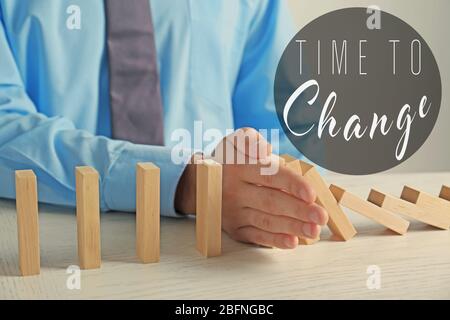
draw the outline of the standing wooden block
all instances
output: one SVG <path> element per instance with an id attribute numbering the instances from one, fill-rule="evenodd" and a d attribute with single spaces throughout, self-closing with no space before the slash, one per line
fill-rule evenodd
<path id="1" fill-rule="evenodd" d="M 443 185 L 441 189 L 439 197 L 446 200 L 450 201 L 450 187 L 445 185 Z"/>
<path id="2" fill-rule="evenodd" d="M 291 156 L 289 155 L 283 155 L 279 156 L 285 161 L 285 166 L 293 170 L 301 175 L 301 166 L 299 160 L 297 160 Z M 316 238 L 312 239 L 304 237 L 298 237 L 299 244 L 302 245 L 311 245 L 319 241 L 320 240 L 320 236 L 319 234 Z"/>
<path id="3" fill-rule="evenodd" d="M 101 264 L 100 223 L 99 190 L 99 176 L 96 170 L 90 167 L 76 167 L 76 194 L 77 216 L 78 250 L 79 260 L 81 269 L 92 269 L 99 268 Z"/>
<path id="4" fill-rule="evenodd" d="M 367 200 L 384 209 L 422 222 L 435 227 L 442 229 L 448 229 L 449 227 L 439 214 L 438 216 L 432 212 L 427 212 L 422 209 L 414 204 L 409 202 L 392 196 L 372 189 Z"/>
<path id="5" fill-rule="evenodd" d="M 136 173 L 136 248 L 138 258 L 144 263 L 149 263 L 158 262 L 160 258 L 160 169 L 152 163 L 138 163 Z"/>
<path id="6" fill-rule="evenodd" d="M 447 230 L 450 226 L 450 203 L 445 200 L 428 194 L 417 190 L 407 186 L 405 186 L 402 191 L 401 198 L 416 205 L 417 206 L 427 213 L 437 217 L 441 220 Z"/>
<path id="7" fill-rule="evenodd" d="M 355 236 L 357 232 L 349 219 L 340 207 L 327 185 L 314 166 L 304 161 L 298 160 L 300 165 L 302 175 L 314 189 L 317 195 L 317 199 L 316 203 L 324 208 L 327 212 L 329 216 L 328 226 L 333 234 L 340 239 L 346 241 Z M 288 156 L 284 159 L 288 159 L 293 157 Z"/>
<path id="8" fill-rule="evenodd" d="M 196 227 L 197 249 L 203 256 L 208 257 L 219 256 L 221 253 L 221 219 L 222 197 L 222 166 L 212 160 L 208 159 L 199 161 L 196 167 L 196 217 Z"/>
<path id="9" fill-rule="evenodd" d="M 16 182 L 16 203 L 17 217 L 18 233 L 19 255 L 19 267 L 22 276 L 38 275 L 40 272 L 40 256 L 39 233 L 38 205 L 37 188 L 37 180 L 35 174 L 30 170 L 23 170 L 15 172 Z"/>
<path id="10" fill-rule="evenodd" d="M 368 202 L 345 190 L 335 185 L 331 185 L 330 189 L 333 194 L 338 202 L 344 206 L 372 220 L 377 222 L 382 225 L 395 232 L 402 235 L 406 233 L 410 223 L 406 220 L 394 214 L 379 207 L 372 203 Z"/>

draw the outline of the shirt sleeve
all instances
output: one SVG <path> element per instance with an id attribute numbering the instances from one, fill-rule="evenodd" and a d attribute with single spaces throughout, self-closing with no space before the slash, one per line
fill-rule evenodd
<path id="1" fill-rule="evenodd" d="M 138 162 L 152 162 L 161 168 L 161 215 L 177 216 L 174 207 L 174 200 L 177 184 L 192 153 L 188 149 L 177 156 L 180 161 L 176 165 L 172 160 L 172 149 L 164 147 L 139 145 L 95 135 L 76 128 L 74 123 L 63 117 L 49 117 L 38 112 L 36 107 L 27 94 L 8 42 L 0 13 L 0 197 L 15 199 L 15 170 L 32 169 L 38 177 L 38 196 L 40 202 L 74 207 L 76 202 L 75 185 L 75 166 L 93 166 L 100 174 L 100 202 L 102 210 L 134 211 L 136 206 L 135 197 L 135 167 Z"/>
<path id="2" fill-rule="evenodd" d="M 283 131 L 277 117 L 273 94 L 274 81 L 277 67 L 283 51 L 295 33 L 294 23 L 290 14 L 287 1 L 276 1 L 264 0 L 252 2 L 255 6 L 253 10 L 254 14 L 250 26 L 239 73 L 235 86 L 233 101 L 234 122 L 235 128 L 252 127 L 256 129 L 279 129 L 279 151 L 274 144 L 274 152 L 287 153 L 297 157 L 301 157 L 300 152 L 292 145 Z M 270 133 L 267 138 L 270 140 Z"/>

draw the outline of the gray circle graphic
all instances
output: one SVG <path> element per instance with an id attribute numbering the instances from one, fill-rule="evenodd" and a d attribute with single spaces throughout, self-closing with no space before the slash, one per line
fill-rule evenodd
<path id="1" fill-rule="evenodd" d="M 291 142 L 310 160 L 318 165 L 335 172 L 357 175 L 376 173 L 387 170 L 401 163 L 413 155 L 423 144 L 431 133 L 438 117 L 441 101 L 441 80 L 438 66 L 431 50 L 424 39 L 407 23 L 393 15 L 383 11 L 368 13 L 367 8 L 347 8 L 328 13 L 314 20 L 296 34 L 286 48 L 278 65 L 274 86 L 274 95 L 277 114 L 282 127 Z"/>

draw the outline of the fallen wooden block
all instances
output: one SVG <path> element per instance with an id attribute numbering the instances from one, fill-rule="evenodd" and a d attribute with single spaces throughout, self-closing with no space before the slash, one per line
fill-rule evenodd
<path id="1" fill-rule="evenodd" d="M 405 200 L 414 204 L 420 208 L 427 213 L 435 216 L 440 217 L 440 221 L 444 224 L 445 228 L 446 229 L 450 228 L 450 203 L 443 199 L 433 196 L 421 191 L 415 189 L 408 186 L 405 186 L 402 191 L 401 199 Z"/>
<path id="2" fill-rule="evenodd" d="M 427 212 L 422 209 L 416 205 L 402 199 L 397 198 L 379 191 L 372 189 L 368 197 L 368 201 L 384 209 L 422 222 L 429 225 L 442 229 L 449 229 L 449 227 L 446 222 L 446 221 L 442 219 L 441 215 L 437 215 L 432 212 Z"/>
<path id="3" fill-rule="evenodd" d="M 402 235 L 406 233 L 410 223 L 406 220 L 388 211 L 381 208 L 370 202 L 368 202 L 349 192 L 335 185 L 331 185 L 330 189 L 333 194 L 338 202 L 342 205 L 374 221 L 380 224 L 397 233 Z"/>
<path id="4" fill-rule="evenodd" d="M 298 160 L 293 157 L 289 155 L 283 155 L 279 156 L 285 161 L 285 166 L 297 172 L 301 175 L 301 166 L 299 160 Z M 312 239 L 304 237 L 298 237 L 299 244 L 302 245 L 311 245 L 319 241 L 320 241 L 320 233 L 316 238 Z"/>
<path id="5" fill-rule="evenodd" d="M 216 162 L 210 159 L 198 161 L 196 167 L 196 226 L 196 233 L 197 249 L 203 256 L 208 257 L 219 256 L 221 253 L 221 219 L 222 197 L 222 166 Z"/>
<path id="6" fill-rule="evenodd" d="M 136 170 L 136 249 L 138 258 L 144 263 L 158 262 L 160 258 L 160 169 L 152 163 L 138 163 Z"/>
<path id="7" fill-rule="evenodd" d="M 449 186 L 443 185 L 440 192 L 439 197 L 448 201 L 450 201 L 450 188 Z"/>
<path id="8" fill-rule="evenodd" d="M 78 248 L 78 252 L 81 269 L 92 269 L 99 268 L 101 264 L 100 225 L 99 192 L 99 176 L 96 170 L 90 167 L 76 167 L 76 192 Z"/>
<path id="9" fill-rule="evenodd" d="M 21 170 L 15 172 L 16 188 L 16 201 L 17 219 L 18 233 L 19 255 L 19 267 L 22 276 L 38 275 L 40 272 L 40 255 L 39 232 L 38 206 L 37 185 L 37 180 L 35 174 L 30 170 Z"/>
<path id="10" fill-rule="evenodd" d="M 311 184 L 317 195 L 317 204 L 323 207 L 327 212 L 329 216 L 328 226 L 333 234 L 340 240 L 348 240 L 356 235 L 356 230 L 347 216 L 340 207 L 327 185 L 314 166 L 304 161 L 298 160 L 300 165 L 302 176 Z"/>

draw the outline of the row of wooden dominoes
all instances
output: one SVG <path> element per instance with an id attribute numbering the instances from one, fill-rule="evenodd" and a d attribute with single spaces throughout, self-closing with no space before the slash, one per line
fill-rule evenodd
<path id="1" fill-rule="evenodd" d="M 341 205 L 378 223 L 399 234 L 406 234 L 410 222 L 398 215 L 414 219 L 438 228 L 448 230 L 450 226 L 450 188 L 443 185 L 439 197 L 435 197 L 407 186 L 404 187 L 400 198 L 372 189 L 367 201 L 335 185 L 328 186 L 313 165 L 283 154 L 286 165 L 300 174 L 312 185 L 317 194 L 317 203 L 325 209 L 329 215 L 328 226 L 334 235 L 343 240 L 348 240 L 356 235 L 356 230 L 340 206 Z M 300 244 L 311 244 L 316 242 L 320 239 L 306 239 L 300 238 Z"/>
<path id="2" fill-rule="evenodd" d="M 160 169 L 152 163 L 138 163 L 136 169 L 136 252 L 139 259 L 144 263 L 158 262 L 160 255 Z M 211 160 L 199 160 L 197 164 L 197 193 L 196 225 L 197 247 L 201 254 L 207 257 L 221 255 L 221 218 L 222 184 L 222 166 Z M 96 170 L 90 167 L 76 167 L 76 207 L 78 248 L 79 264 L 81 269 L 92 269 L 99 268 L 101 264 L 99 185 L 99 176 Z M 35 275 L 40 273 L 40 255 L 38 209 L 37 180 L 33 171 L 29 170 L 16 171 L 16 200 L 19 252 L 19 266 L 22 276 Z"/>
<path id="3" fill-rule="evenodd" d="M 450 229 L 450 188 L 444 185 L 438 198 L 408 187 L 404 188 L 401 197 L 397 198 L 372 189 L 366 201 L 335 185 L 328 186 L 315 168 L 310 164 L 286 155 L 282 155 L 284 165 L 296 171 L 308 181 L 317 193 L 317 203 L 329 213 L 328 227 L 336 238 L 347 241 L 356 235 L 356 230 L 339 205 L 347 207 L 400 234 L 406 233 L 410 223 L 396 214 L 412 218 L 441 229 Z M 206 257 L 219 256 L 221 252 L 222 166 L 212 160 L 197 160 L 196 221 L 197 250 Z M 158 262 L 160 254 L 160 169 L 151 163 L 138 163 L 136 170 L 136 250 L 138 258 L 144 263 Z M 95 169 L 88 167 L 76 167 L 76 192 L 78 248 L 79 262 L 82 269 L 98 268 L 101 264 L 99 186 L 99 176 Z M 19 251 L 19 264 L 22 276 L 40 274 L 40 265 L 37 186 L 36 175 L 30 170 L 16 171 L 16 193 Z M 316 243 L 319 239 L 299 238 L 299 243 L 306 245 Z"/>

